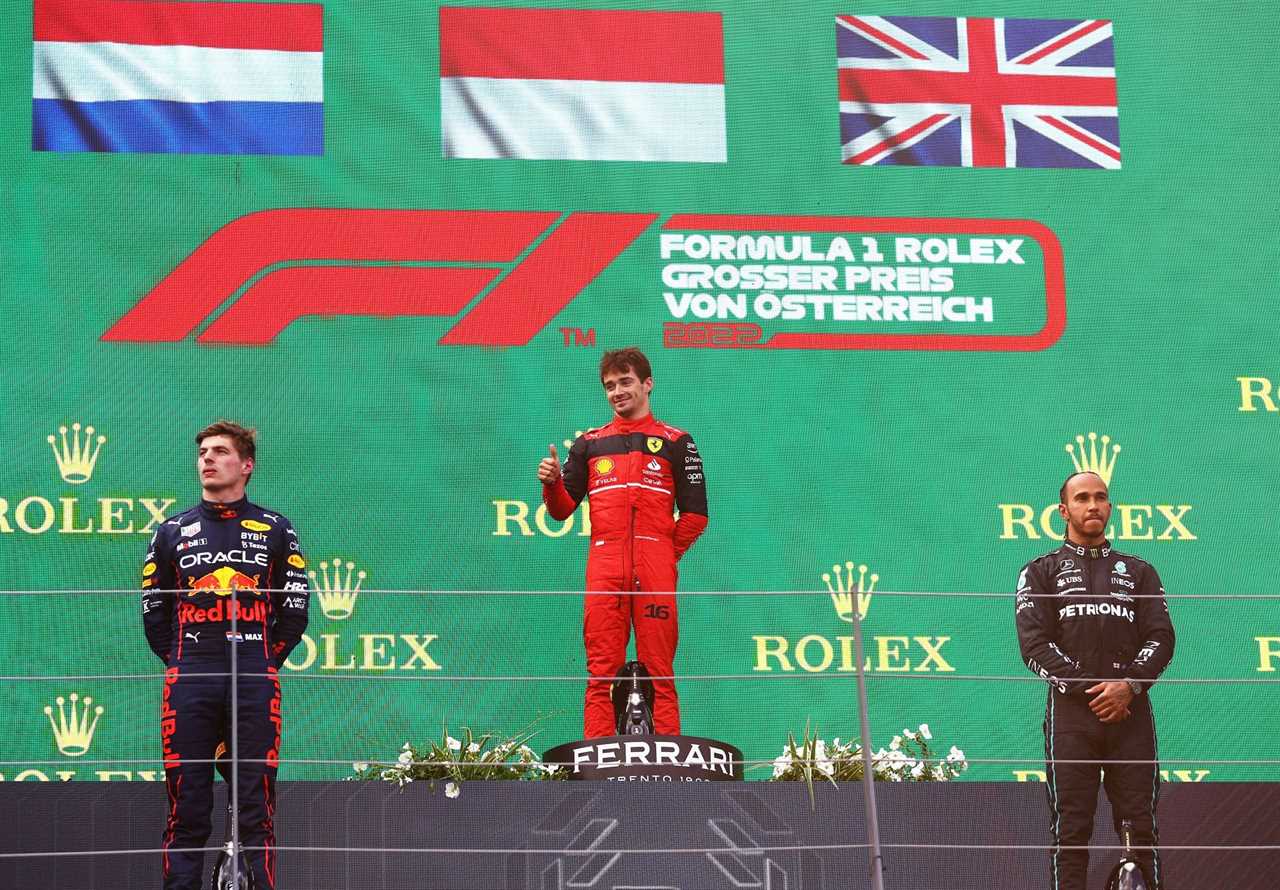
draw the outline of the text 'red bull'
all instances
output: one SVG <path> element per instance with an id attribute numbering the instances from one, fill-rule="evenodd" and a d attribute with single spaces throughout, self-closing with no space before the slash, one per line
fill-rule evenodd
<path id="1" fill-rule="evenodd" d="M 177 714 L 171 703 L 171 692 L 178 679 L 179 671 L 177 667 L 168 667 L 165 672 L 165 685 L 163 690 L 161 724 L 163 762 L 165 769 L 178 767 L 181 763 L 180 755 L 172 746 L 172 738 L 177 728 Z"/>
<path id="2" fill-rule="evenodd" d="M 270 702 L 270 720 L 274 727 L 274 735 L 271 747 L 266 756 L 266 763 L 268 767 L 277 768 L 279 763 L 279 750 L 282 734 L 281 692 L 280 688 L 277 668 L 273 666 L 268 666 L 267 674 L 274 686 L 273 696 Z"/>
<path id="3" fill-rule="evenodd" d="M 192 623 L 196 624 L 231 621 L 232 601 L 218 601 L 209 608 L 200 608 L 191 603 L 180 604 L 179 609 L 179 619 L 182 624 Z M 235 601 L 237 622 L 265 624 L 268 618 L 267 603 L 260 600 L 249 604 Z"/>

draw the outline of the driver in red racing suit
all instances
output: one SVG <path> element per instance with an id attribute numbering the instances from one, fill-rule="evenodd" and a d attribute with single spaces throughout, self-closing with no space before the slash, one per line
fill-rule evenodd
<path id="1" fill-rule="evenodd" d="M 612 735 L 616 732 L 610 686 L 625 660 L 631 626 L 635 627 L 637 656 L 654 678 L 654 731 L 661 735 L 680 734 L 679 706 L 673 676 L 678 633 L 675 593 L 677 578 L 676 563 L 706 528 L 708 512 L 702 460 L 690 435 L 653 418 L 648 401 L 653 384 L 650 362 L 637 348 L 607 351 L 600 364 L 601 382 L 615 414 L 612 422 L 579 436 L 561 468 L 554 445 L 537 469 L 547 510 L 557 520 L 567 519 L 585 496 L 590 502 L 591 541 L 587 564 L 583 630 L 589 676 L 584 705 L 584 736 L 590 738 Z"/>

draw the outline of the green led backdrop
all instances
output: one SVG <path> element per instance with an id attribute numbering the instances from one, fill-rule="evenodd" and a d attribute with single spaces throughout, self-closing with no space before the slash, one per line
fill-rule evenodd
<path id="1" fill-rule="evenodd" d="M 660 10 L 629 44 L 602 18 L 562 13 L 564 57 L 538 61 L 556 41 L 502 15 L 414 2 L 327 2 L 322 9 L 322 135 L 316 149 L 84 151 L 38 144 L 39 117 L 75 103 L 40 97 L 52 63 L 39 24 L 21 7 L 0 26 L 4 345 L 0 425 L 0 567 L 5 779 L 158 777 L 159 666 L 143 641 L 135 586 L 151 528 L 197 498 L 191 434 L 214 417 L 235 417 L 261 431 L 251 498 L 292 518 L 315 576 L 311 625 L 285 674 L 285 778 L 345 776 L 347 765 L 289 765 L 289 758 L 369 760 L 462 725 L 513 732 L 538 720 L 540 749 L 580 735 L 583 664 L 580 589 L 588 539 L 583 511 L 562 525 L 540 511 L 536 461 L 610 415 L 595 374 L 602 349 L 637 344 L 654 360 L 656 416 L 693 433 L 706 464 L 711 526 L 681 564 L 681 690 L 685 732 L 721 738 L 764 760 L 807 723 L 828 738 L 857 732 L 846 593 L 863 591 L 875 742 L 922 722 L 972 757 L 1027 761 L 975 765 L 967 777 L 1012 780 L 1039 768 L 1041 684 L 964 678 L 1022 676 L 1009 595 L 1022 563 L 1055 545 L 1057 486 L 1076 460 L 1103 462 L 1113 485 L 1115 546 L 1154 562 L 1171 594 L 1270 593 L 1280 343 L 1269 321 L 1275 290 L 1274 140 L 1239 115 L 1274 101 L 1275 75 L 1236 60 L 1268 57 L 1279 33 L 1265 8 L 1061 2 L 725 3 L 581 3 L 596 10 Z M 1162 752 L 1175 779 L 1271 779 L 1271 768 L 1205 764 L 1204 760 L 1275 757 L 1280 721 L 1257 683 L 1157 686 Z M 1172 600 L 1179 647 L 1168 678 L 1270 679 L 1280 661 L 1280 625 L 1273 600 Z M 592 116 L 637 94 L 580 87 L 616 61 L 643 99 L 633 120 Z M 518 97 L 551 79 L 590 98 L 549 109 Z M 58 696 L 76 728 L 88 697 L 91 732 L 59 733 Z M 1000 593 L 1000 598 L 889 595 L 894 591 Z"/>

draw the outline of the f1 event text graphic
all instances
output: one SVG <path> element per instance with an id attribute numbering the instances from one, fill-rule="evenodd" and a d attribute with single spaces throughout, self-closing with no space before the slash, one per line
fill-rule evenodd
<path id="1" fill-rule="evenodd" d="M 309 316 L 458 317 L 438 341 L 439 346 L 525 346 L 660 219 L 655 213 L 343 209 L 303 208 L 259 211 L 231 220 L 198 246 L 101 336 L 103 341 L 143 343 L 177 342 L 193 336 L 198 344 L 232 346 L 268 345 L 294 322 Z M 1051 229 L 1030 220 L 673 214 L 659 226 L 663 244 L 730 241 L 734 236 L 713 233 L 763 233 L 739 239 L 804 261 L 831 257 L 870 265 L 815 267 L 764 266 L 765 281 L 807 282 L 807 290 L 843 287 L 851 293 L 824 294 L 756 293 L 750 303 L 758 318 L 877 321 L 992 322 L 991 298 L 962 293 L 930 294 L 954 289 L 953 268 L 876 265 L 898 261 L 982 264 L 987 268 L 1026 267 L 1022 246 L 1036 246 L 1044 280 L 1028 297 L 1043 320 L 1038 330 L 1009 333 L 896 332 L 882 327 L 854 332 L 820 327 L 766 332 L 753 321 L 703 321 L 688 310 L 695 295 L 663 294 L 656 303 L 674 319 L 663 324 L 664 346 L 729 348 L 1032 351 L 1051 347 L 1065 330 L 1066 310 L 1062 249 Z M 748 303 L 743 295 L 704 295 L 698 301 L 719 299 L 721 307 Z M 868 234 L 890 238 L 886 255 Z M 692 233 L 682 240 L 670 232 Z"/>

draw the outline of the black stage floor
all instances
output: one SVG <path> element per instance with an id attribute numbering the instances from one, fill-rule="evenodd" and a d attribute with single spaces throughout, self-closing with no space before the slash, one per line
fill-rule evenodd
<path id="1" fill-rule="evenodd" d="M 380 783 L 281 783 L 277 814 L 280 890 L 375 890 L 577 890 L 709 890 L 750 887 L 765 890 L 844 890 L 869 886 L 867 851 L 845 845 L 866 843 L 861 786 L 816 787 L 814 810 L 804 785 L 757 783 L 653 784 L 481 782 L 465 784 L 456 800 L 416 783 L 401 790 Z M 979 890 L 1048 887 L 1048 853 L 1042 849 L 991 850 L 987 845 L 1045 846 L 1049 835 L 1044 785 L 1011 783 L 878 784 L 877 790 L 888 890 Z M 0 854 L 158 848 L 167 806 L 162 783 L 0 783 Z M 1280 783 L 1204 783 L 1163 785 L 1158 819 L 1164 846 L 1280 846 Z M 159 887 L 159 853 L 99 854 L 50 858 L 0 858 L 0 887 L 28 890 Z M 1165 849 L 1168 888 L 1272 889 L 1277 885 L 1280 849 L 1219 851 Z M 1090 885 L 1101 888 L 1117 852 L 1095 850 Z M 1093 842 L 1113 846 L 1109 810 L 1103 800 Z M 951 849 L 907 849 L 894 844 L 957 845 Z M 221 842 L 222 820 L 218 817 L 212 843 Z"/>

